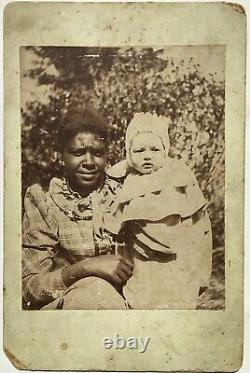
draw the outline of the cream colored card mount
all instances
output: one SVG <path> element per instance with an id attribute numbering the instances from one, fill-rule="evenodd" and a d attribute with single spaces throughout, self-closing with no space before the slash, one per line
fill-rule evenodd
<path id="1" fill-rule="evenodd" d="M 5 138 L 5 237 L 4 260 L 4 351 L 15 367 L 26 370 L 213 372 L 235 372 L 241 367 L 243 344 L 243 222 L 246 14 L 239 4 L 210 3 L 50 3 L 17 2 L 7 5 L 4 16 L 4 116 Z"/>

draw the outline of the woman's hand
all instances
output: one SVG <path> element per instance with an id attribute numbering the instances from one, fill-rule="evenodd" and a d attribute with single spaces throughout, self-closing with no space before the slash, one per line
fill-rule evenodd
<path id="1" fill-rule="evenodd" d="M 119 287 L 123 286 L 132 275 L 133 271 L 133 263 L 120 255 L 103 255 L 85 259 L 63 269 L 62 272 L 62 280 L 66 286 L 71 286 L 75 282 L 83 278 L 93 276 L 99 277 L 109 282 L 114 285 Z"/>
<path id="2" fill-rule="evenodd" d="M 108 281 L 114 285 L 122 286 L 126 283 L 128 279 L 132 276 L 133 270 L 133 263 L 120 255 L 104 255 L 100 256 L 91 258 L 85 260 L 85 269 L 90 276 L 96 276 Z"/>

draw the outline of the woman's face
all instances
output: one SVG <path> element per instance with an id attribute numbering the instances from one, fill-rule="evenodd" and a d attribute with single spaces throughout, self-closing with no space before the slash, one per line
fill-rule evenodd
<path id="1" fill-rule="evenodd" d="M 149 174 L 154 171 L 155 171 L 163 166 L 165 158 L 165 151 L 161 140 L 158 136 L 154 134 L 145 133 L 141 133 L 134 137 L 131 145 L 130 152 L 130 156 L 131 164 L 139 173 L 144 174 Z"/>
<path id="2" fill-rule="evenodd" d="M 62 153 L 66 172 L 72 189 L 81 193 L 82 194 L 88 194 L 99 187 L 103 179 L 104 171 L 107 161 L 107 150 L 103 140 L 94 133 L 84 132 L 80 132 L 67 143 Z"/>

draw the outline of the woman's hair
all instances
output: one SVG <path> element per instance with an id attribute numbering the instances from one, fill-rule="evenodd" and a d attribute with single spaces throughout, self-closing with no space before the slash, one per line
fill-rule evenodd
<path id="1" fill-rule="evenodd" d="M 60 150 L 62 151 L 71 139 L 81 132 L 86 132 L 93 133 L 100 136 L 100 137 L 107 146 L 108 138 L 108 125 L 105 119 L 100 115 L 92 109 L 88 107 L 81 107 L 74 105 L 69 108 L 63 118 L 58 132 L 58 145 Z"/>

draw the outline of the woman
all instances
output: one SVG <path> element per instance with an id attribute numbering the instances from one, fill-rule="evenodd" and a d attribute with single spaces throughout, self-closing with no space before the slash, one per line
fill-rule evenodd
<path id="1" fill-rule="evenodd" d="M 24 201 L 25 209 L 23 221 L 23 303 L 25 309 L 126 309 L 126 303 L 120 290 L 132 274 L 133 266 L 130 261 L 119 255 L 113 255 L 118 243 L 113 241 L 112 237 L 103 231 L 102 214 L 107 205 L 111 205 L 120 182 L 105 175 L 105 168 L 107 164 L 107 125 L 104 119 L 88 109 L 72 108 L 65 117 L 59 132 L 59 143 L 65 168 L 66 177 L 62 179 L 53 178 L 47 190 L 36 184 L 28 188 Z"/>

